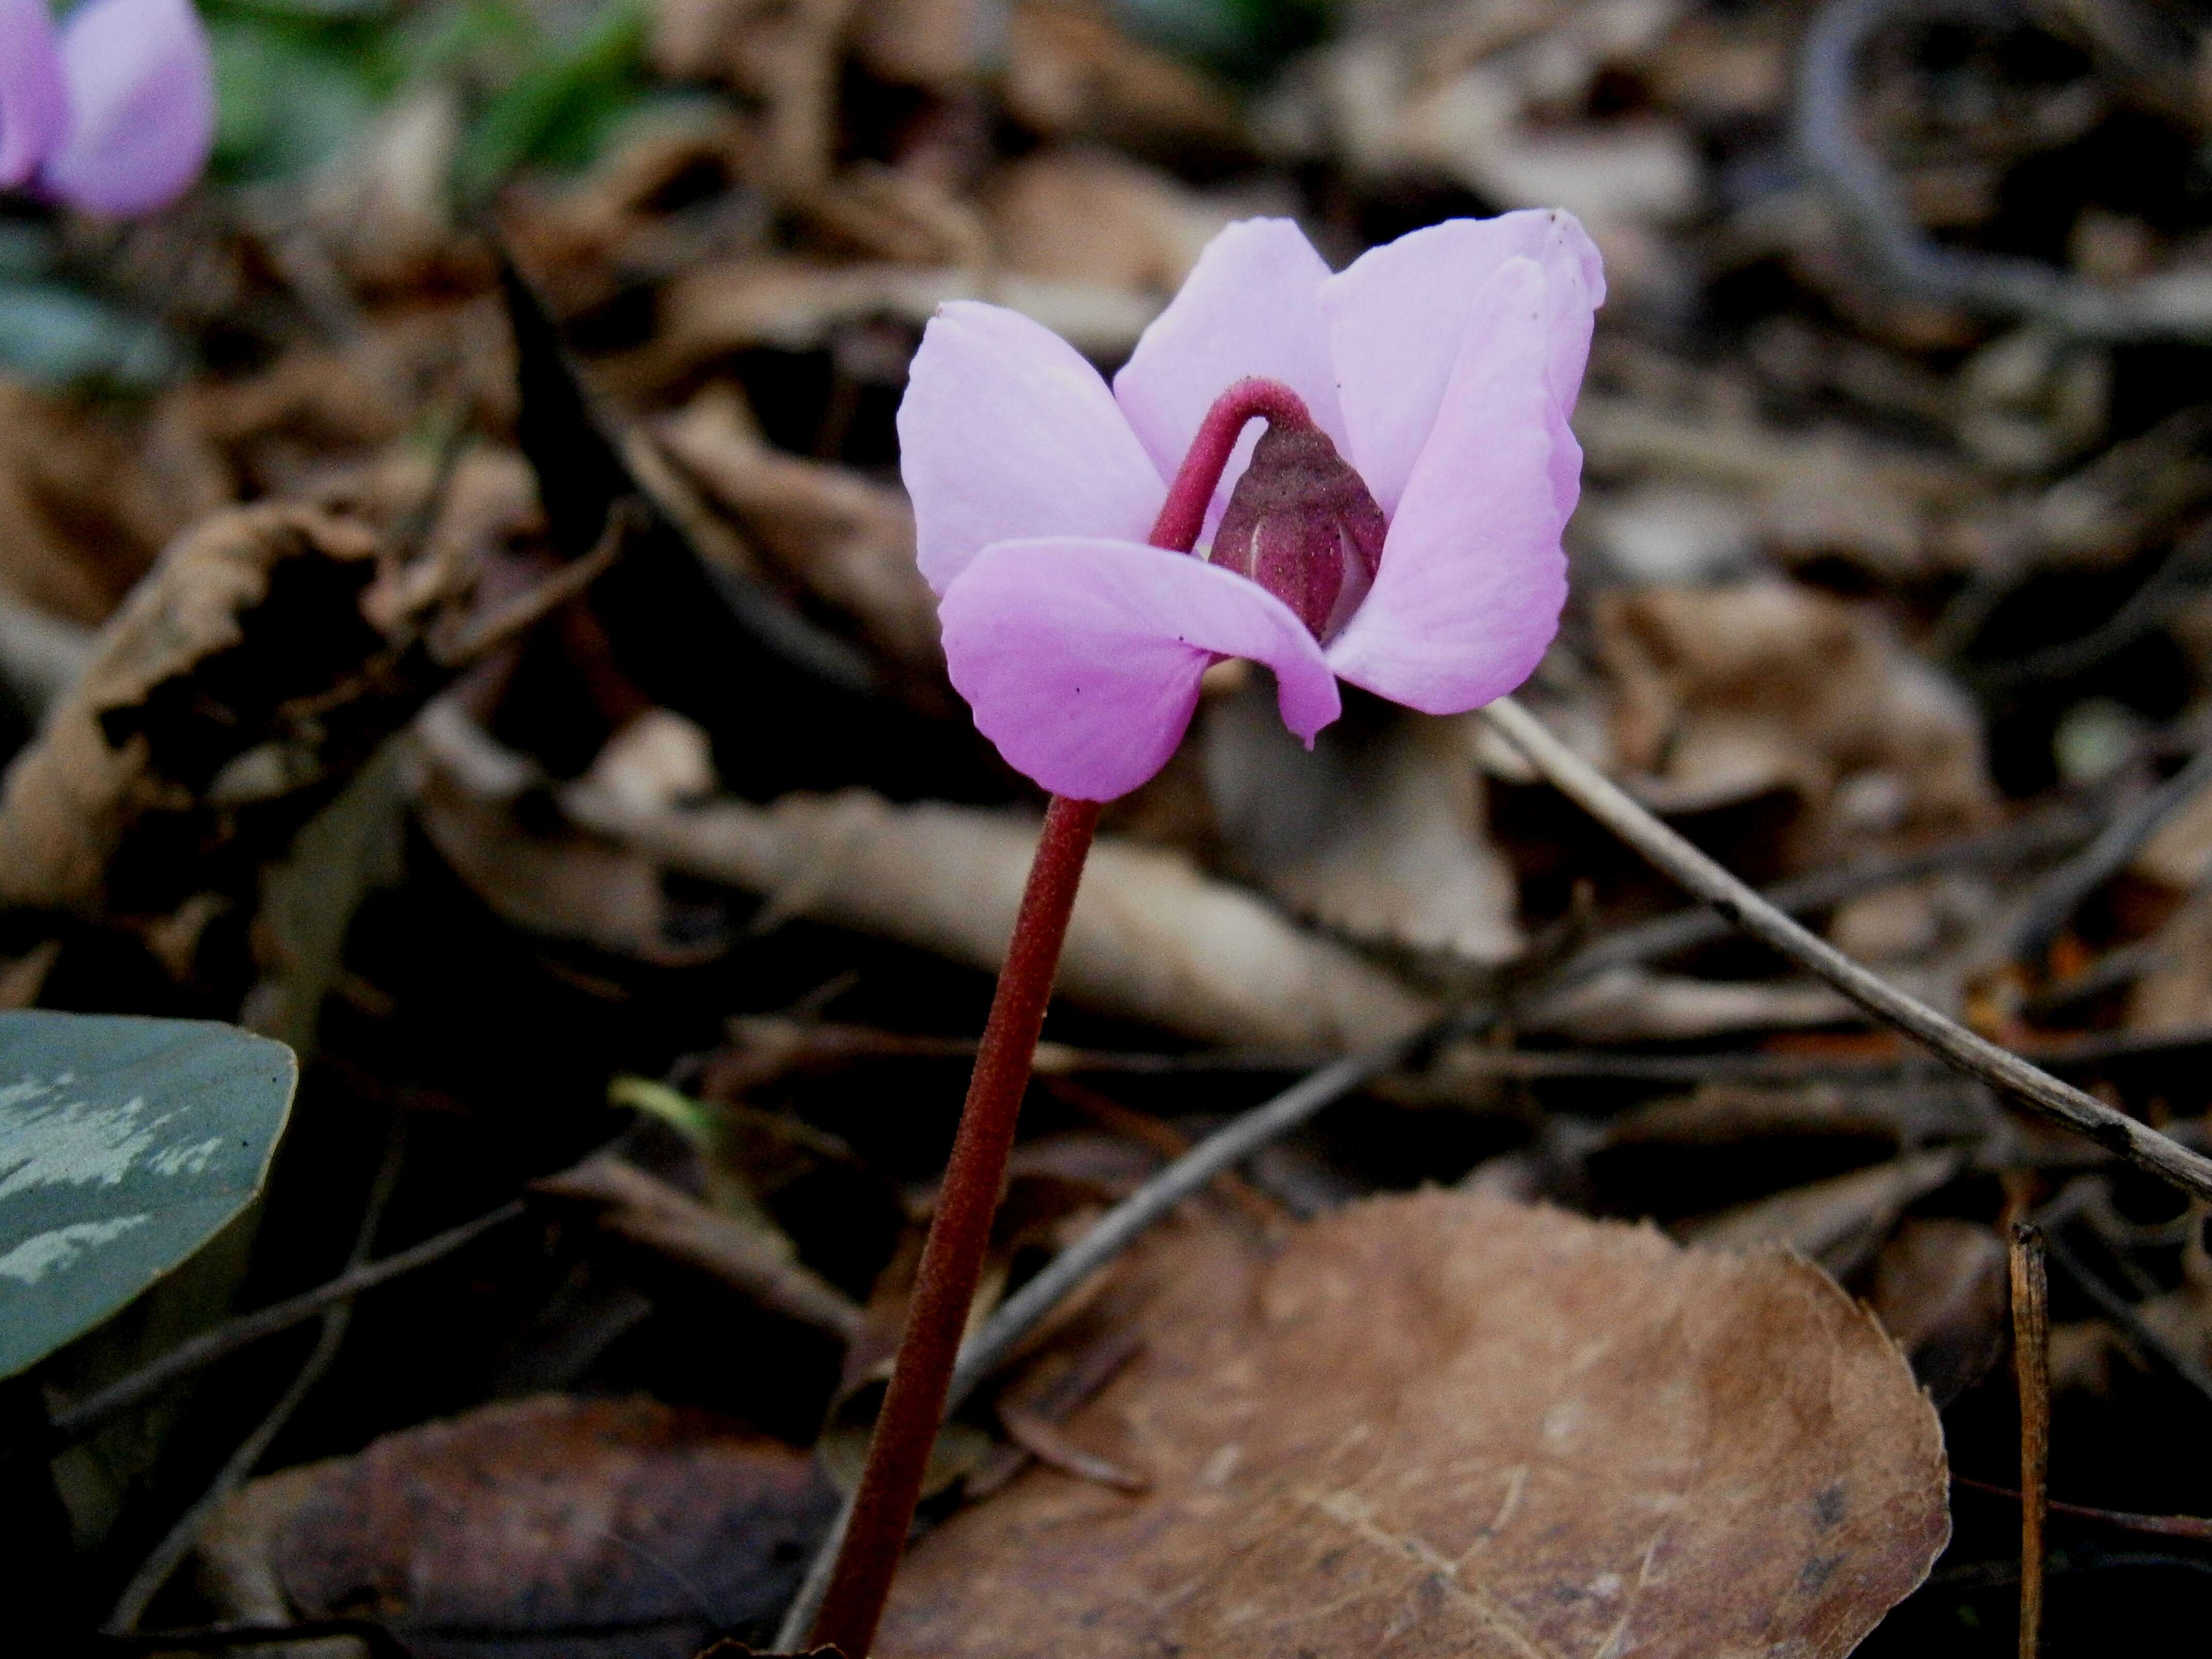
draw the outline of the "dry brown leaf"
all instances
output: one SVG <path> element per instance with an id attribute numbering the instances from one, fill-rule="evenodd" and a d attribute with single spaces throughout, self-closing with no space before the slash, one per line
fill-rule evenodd
<path id="1" fill-rule="evenodd" d="M 1598 391 L 1579 401 L 1574 427 L 1585 446 L 1589 468 L 1596 477 L 1655 477 L 1725 491 L 1741 501 L 1759 541 L 1777 557 L 1794 564 L 1826 556 L 1842 556 L 1878 575 L 1895 580 L 1923 577 L 1954 550 L 1930 527 L 1940 514 L 1956 512 L 1976 499 L 1972 474 L 1907 450 L 1879 447 L 1848 428 L 1799 434 L 1753 424 L 1730 412 L 1729 398 L 1706 396 L 1683 408 L 1679 398 L 1626 396 Z"/>
<path id="2" fill-rule="evenodd" d="M 764 443 L 733 392 L 712 387 L 654 428 L 669 452 L 783 574 L 857 622 L 877 650 L 910 673 L 934 678 L 943 673 L 935 602 L 915 563 L 913 513 L 902 493 L 842 467 L 787 454 Z"/>
<path id="3" fill-rule="evenodd" d="M 1673 1231 L 1692 1243 L 1712 1249 L 1746 1249 L 1764 1243 L 1783 1244 L 1820 1260 L 1838 1274 L 1847 1273 L 1884 1241 L 1907 1206 L 1949 1182 L 1965 1165 L 1966 1152 L 1953 1148 L 1914 1152 L 1850 1173 L 1791 1188 L 1731 1209 L 1679 1224 Z"/>
<path id="4" fill-rule="evenodd" d="M 2005 1348 L 2010 1310 L 2007 1250 L 2002 1241 L 1988 1227 L 1954 1217 L 1910 1218 L 1882 1249 L 1875 1269 L 1871 1304 L 1878 1319 L 1911 1358 L 1915 1372 L 1940 1408 L 1984 1376 Z"/>
<path id="5" fill-rule="evenodd" d="M 125 895 L 134 908 L 166 908 L 195 890 L 170 890 L 193 873 L 177 864 L 181 848 L 205 854 L 233 836 L 233 811 L 317 779 L 325 760 L 363 760 L 362 732 L 325 729 L 336 708 L 317 704 L 343 691 L 392 643 L 361 617 L 358 595 L 373 574 L 377 540 L 364 526 L 304 507 L 270 505 L 221 514 L 175 545 L 104 630 L 83 677 L 9 770 L 0 811 L 0 900 L 18 904 L 91 911 L 102 904 L 125 837 L 140 830 L 149 888 Z M 325 648 L 300 653 L 303 636 Z"/>
<path id="6" fill-rule="evenodd" d="M 1516 1022 L 1528 1033 L 1568 1036 L 1586 1043 L 1690 1041 L 1731 1033 L 1828 1025 L 1860 1018 L 1856 1006 L 1823 983 L 1807 981 L 1765 981 L 1706 980 L 1622 966 L 1532 1002 Z"/>
<path id="7" fill-rule="evenodd" d="M 898 939 L 981 969 L 996 969 L 1003 956 L 1036 842 L 1036 823 L 1010 814 L 933 804 L 897 807 L 866 791 L 786 798 L 767 808 L 730 799 L 685 811 L 644 811 L 588 783 L 564 792 L 563 803 L 575 820 L 678 871 L 767 896 L 767 920 L 801 916 Z M 1102 838 L 1087 862 L 1055 988 L 1072 1005 L 1139 1019 L 1209 1041 L 1323 1051 L 1367 1046 L 1418 1028 L 1433 1010 L 1388 975 L 1330 942 L 1303 933 L 1250 894 L 1203 876 L 1182 855 Z"/>
<path id="8" fill-rule="evenodd" d="M 1003 96 L 1013 118 L 1048 138 L 1091 138 L 1138 152 L 1246 157 L 1251 143 L 1236 106 L 1226 93 L 1183 61 L 1133 40 L 1115 27 L 1105 8 L 1056 0 L 1024 0 L 1008 13 Z"/>
<path id="9" fill-rule="evenodd" d="M 456 236 L 450 185 L 465 127 L 461 93 L 451 82 L 434 82 L 399 97 L 377 116 L 359 143 L 319 173 L 307 204 L 316 239 L 358 293 L 406 298 L 426 289 L 451 285 L 476 286 L 489 275 L 482 249 L 470 247 Z"/>
<path id="10" fill-rule="evenodd" d="M 988 231 L 975 209 L 929 174 L 862 161 L 794 199 L 793 208 L 804 216 L 816 237 L 837 252 L 864 258 L 918 265 L 976 269 L 989 262 Z"/>
<path id="11" fill-rule="evenodd" d="M 129 429 L 125 422 L 0 379 L 0 593 L 81 625 L 95 626 L 105 620 L 168 540 L 229 498 L 221 486 L 195 469 L 170 465 L 167 449 Z"/>
<path id="12" fill-rule="evenodd" d="M 194 434 L 228 465 L 231 493 L 276 493 L 299 483 L 331 455 L 353 456 L 383 447 L 403 434 L 409 417 L 370 352 L 301 348 L 289 353 L 261 373 L 234 381 L 197 381 L 172 393 L 167 417 Z"/>
<path id="13" fill-rule="evenodd" d="M 794 1260 L 791 1241 L 764 1219 L 750 1227 L 638 1168 L 610 1155 L 600 1155 L 532 1184 L 535 1192 L 590 1208 L 600 1229 L 674 1262 L 708 1275 L 773 1312 L 829 1333 L 845 1343 L 858 1336 L 862 1317 L 860 1308 L 841 1291 Z"/>
<path id="14" fill-rule="evenodd" d="M 550 938 L 574 939 L 645 961 L 676 965 L 709 960 L 723 949 L 720 939 L 682 939 L 657 866 L 636 854 L 558 826 L 526 825 L 516 809 L 518 799 L 545 781 L 530 760 L 490 740 L 449 698 L 433 704 L 413 730 L 418 752 L 409 785 L 423 832 L 455 872 L 490 909 L 510 923 Z M 616 798 L 635 799 L 638 793 L 619 773 L 602 779 L 599 786 Z"/>
<path id="15" fill-rule="evenodd" d="M 1039 1470 L 923 1539 L 902 1571 L 877 1653 L 884 1659 L 1263 1655 L 1463 1656 L 1844 1654 L 1923 1576 L 1948 1537 L 1945 1455 L 1936 1417 L 1876 1322 L 1812 1266 L 1778 1252 L 1740 1257 L 1679 1249 L 1653 1232 L 1462 1194 L 1431 1193 L 1366 1201 L 1301 1229 L 1269 1256 L 1224 1225 L 1185 1221 L 1146 1247 L 1128 1291 L 1146 1347 L 1066 1431 L 1094 1455 L 1152 1477 L 1152 1493 L 1133 1498 Z"/>
<path id="16" fill-rule="evenodd" d="M 805 1453 L 707 1413 L 650 1402 L 538 1396 L 384 1436 L 356 1456 L 289 1469 L 255 1482 L 226 1502 L 209 1523 L 200 1547 L 200 1579 L 225 1617 L 276 1620 L 343 1614 L 374 1616 L 408 1631 L 410 1648 L 428 1659 L 482 1652 L 486 1632 L 515 1652 L 561 1652 L 562 1631 L 595 1625 L 621 1625 L 626 1659 L 690 1659 L 709 1634 L 770 1615 L 793 1589 L 808 1544 L 827 1521 L 834 1497 Z M 463 1633 L 441 1641 L 436 1626 Z"/>
<path id="17" fill-rule="evenodd" d="M 1834 855 L 1872 840 L 1956 834 L 1989 821 L 1996 803 L 1984 769 L 1979 716 L 1961 693 L 1885 634 L 1864 611 L 1780 581 L 1756 580 L 1730 587 L 1607 590 L 1596 596 L 1597 646 L 1614 689 L 1614 735 L 1623 765 L 1644 775 L 1646 802 L 1675 811 L 1716 805 L 1779 787 L 1796 792 L 1809 811 L 1790 841 L 1797 860 Z"/>
<path id="18" fill-rule="evenodd" d="M 2151 962 L 2136 981 L 2130 1000 L 2126 1024 L 2130 1030 L 2149 1033 L 2190 1030 L 2212 1022 L 2212 890 L 2199 890 L 2173 913 L 2155 934 Z"/>
<path id="19" fill-rule="evenodd" d="M 658 0 L 649 50 L 657 69 L 673 80 L 723 80 L 757 100 L 760 108 L 759 181 L 778 192 L 806 189 L 828 178 L 836 138 L 837 80 L 844 33 L 855 0 Z"/>
<path id="20" fill-rule="evenodd" d="M 1661 1098 L 1623 1110 L 1606 1127 L 1605 1146 L 1618 1149 L 1658 1146 L 1724 1147 L 1746 1140 L 1811 1136 L 1899 1140 L 1918 1124 L 1918 1097 L 1880 1089 L 1847 1091 L 1826 1083 L 1778 1086 L 1710 1080 L 1687 1094 Z"/>
<path id="21" fill-rule="evenodd" d="M 1237 210 L 1200 197 L 1157 170 L 1102 150 L 1054 148 L 1003 167 L 987 187 L 985 204 L 994 242 L 1006 269 L 1027 276 L 1056 281 L 1103 283 L 1114 287 L 1170 295 L 1180 288 L 1206 243 L 1238 214 Z"/>
<path id="22" fill-rule="evenodd" d="M 1487 967 L 1510 961 L 1522 950 L 1515 873 L 1488 836 L 1484 791 L 1459 722 L 1369 705 L 1323 732 L 1312 756 L 1283 726 L 1274 713 L 1273 689 L 1253 683 L 1207 705 L 1201 742 L 1202 765 L 1214 823 L 1231 868 L 1261 884 L 1291 909 L 1352 939 L 1453 955 Z"/>
<path id="23" fill-rule="evenodd" d="M 965 299 L 982 300 L 1021 312 L 1095 357 L 1125 356 L 1163 304 L 1158 296 L 1091 281 L 1048 281 L 1011 273 L 994 276 L 971 270 L 874 262 L 836 265 L 780 254 L 762 254 L 702 264 L 670 280 L 659 296 L 659 331 L 648 344 L 599 366 L 609 386 L 635 393 L 678 384 L 703 365 L 754 347 L 799 352 L 823 347 L 837 328 L 880 317 L 921 327 L 943 303 Z"/>
<path id="24" fill-rule="evenodd" d="M 985 35 L 992 20 L 988 0 L 875 0 L 856 9 L 850 36 L 853 55 L 869 72 L 888 82 L 955 92 L 976 67 L 979 54 L 991 46 Z"/>
<path id="25" fill-rule="evenodd" d="M 674 271 L 756 240 L 766 221 L 750 191 L 732 191 L 748 147 L 738 116 L 702 105 L 686 120 L 656 121 L 612 149 L 580 178 L 555 189 L 543 177 L 520 180 L 502 198 L 501 231 L 556 314 L 572 317 L 611 300 L 647 276 Z M 675 213 L 671 203 L 698 203 L 702 194 L 721 203 L 711 215 Z"/>

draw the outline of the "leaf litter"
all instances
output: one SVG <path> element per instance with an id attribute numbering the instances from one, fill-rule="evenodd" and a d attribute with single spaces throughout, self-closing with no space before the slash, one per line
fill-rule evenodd
<path id="1" fill-rule="evenodd" d="M 43 1363 L 27 1421 L 344 1267 L 388 1120 L 412 1126 L 378 1257 L 529 1207 L 367 1294 L 322 1380 L 280 1334 L 115 1421 L 8 1494 L 53 1539 L 27 1638 L 97 1626 L 229 1451 L 307 1375 L 260 1472 L 321 1502 L 356 1557 L 313 1583 L 222 1589 L 227 1533 L 151 1605 L 149 1625 L 302 1620 L 366 1607 L 484 1652 L 628 1650 L 639 1607 L 673 1653 L 728 1629 L 764 1644 L 864 1431 L 1032 840 L 1037 802 L 999 766 L 945 681 L 890 421 L 921 323 L 955 297 L 1014 306 L 1112 372 L 1222 224 L 1298 216 L 1334 264 L 1433 218 L 1528 203 L 1581 213 L 1604 250 L 1573 601 L 1525 701 L 1559 733 L 1730 869 L 1783 895 L 1846 954 L 2185 1145 L 2204 1147 L 2211 792 L 2165 797 L 2205 744 L 2200 8 L 1496 3 L 1181 8 L 660 0 L 582 34 L 541 11 L 401 60 L 384 22 L 210 6 L 258 76 L 326 137 L 228 111 L 218 176 L 174 212 L 134 226 L 10 203 L 0 224 L 0 1003 L 240 1021 L 301 1052 L 301 1098 L 262 1205 L 178 1276 Z M 1936 1074 L 1826 988 L 1715 925 L 1684 933 L 1679 896 L 1477 724 L 1360 707 L 1307 756 L 1246 716 L 1263 676 L 1211 675 L 1190 741 L 1110 818 L 1078 913 L 979 1328 L 1183 1149 L 1310 1068 L 1457 1022 L 1224 1179 L 1234 1216 L 1202 1208 L 1092 1276 L 996 1367 L 946 1436 L 942 1480 L 901 1594 L 917 1652 L 1053 1636 L 1037 1586 L 1098 1632 L 1251 1650 L 1222 1632 L 1279 1621 L 1285 1652 L 1447 1649 L 1468 1593 L 1559 1651 L 1600 1651 L 1661 1490 L 1715 1568 L 1692 1563 L 1626 1597 L 1617 1650 L 2014 1651 L 2018 1488 L 2004 1231 L 2023 1216 L 2051 1239 L 2052 1551 L 2045 1650 L 2100 1650 L 2188 1609 L 2205 1557 L 2186 1530 L 2124 1550 L 2092 1513 L 2203 1515 L 2209 1318 L 2201 1212 L 2078 1139 Z M 711 1614 L 617 1542 L 471 1577 L 441 1542 L 659 1480 Z M 1611 1395 L 1587 1490 L 1535 1453 L 1545 1413 L 1632 1350 L 1674 1393 Z M 1699 1434 L 1758 1511 L 1697 1483 L 1620 1479 Z M 1563 1505 L 1556 1556 L 1475 1488 L 1525 1463 L 1528 1499 Z M 1824 1467 L 1856 1565 L 1799 1589 Z M 1826 1428 L 1763 1441 L 1772 1402 L 1825 1388 Z M 1370 1478 L 1337 1438 L 1363 1422 L 1403 1460 Z M 403 1464 L 437 1502 L 390 1504 L 371 1478 Z M 1897 201 L 1853 193 L 1854 144 Z M 1588 1374 L 1561 1367 L 1577 1340 L 1613 1339 Z"/>
<path id="2" fill-rule="evenodd" d="M 1065 1425 L 1068 1437 L 1146 1475 L 1150 1491 L 1127 1498 L 1055 1471 L 1036 1471 L 928 1536 L 901 1579 L 878 1650 L 888 1655 L 1284 1654 L 1844 1653 L 1925 1574 L 1948 1535 L 1944 1455 L 1935 1413 L 1875 1321 L 1800 1256 L 1685 1252 L 1651 1232 L 1468 1195 L 1434 1192 L 1363 1201 L 1301 1228 L 1271 1252 L 1219 1216 L 1188 1218 L 1146 1246 L 1113 1297 L 1145 1344 L 1121 1375 Z"/>

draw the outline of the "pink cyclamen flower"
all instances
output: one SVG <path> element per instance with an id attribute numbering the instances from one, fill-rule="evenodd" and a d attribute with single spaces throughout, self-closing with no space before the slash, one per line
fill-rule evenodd
<path id="1" fill-rule="evenodd" d="M 191 0 L 83 0 L 55 27 L 43 0 L 0 0 L 0 189 L 31 182 L 42 194 L 89 211 L 118 216 L 141 216 L 166 206 L 186 190 L 204 169 L 213 145 L 216 109 L 210 45 Z"/>
<path id="2" fill-rule="evenodd" d="M 949 673 L 983 732 L 1012 765 L 1056 794 L 1102 801 L 1138 787 L 1170 757 L 1196 708 L 1201 673 L 1224 656 L 1252 659 L 1273 671 L 1282 719 L 1307 742 L 1340 713 L 1338 678 L 1431 714 L 1465 712 L 1512 690 L 1531 672 L 1553 635 L 1566 591 L 1560 534 L 1578 496 L 1581 452 L 1568 426 L 1604 283 L 1598 252 L 1571 215 L 1533 210 L 1416 230 L 1333 275 L 1292 222 L 1247 220 L 1218 234 L 1110 386 L 1067 343 L 1018 313 L 976 302 L 946 305 L 927 326 L 898 416 L 902 473 L 915 509 L 921 574 L 938 594 Z M 1201 517 L 1194 500 L 1162 517 L 1235 441 Z"/>

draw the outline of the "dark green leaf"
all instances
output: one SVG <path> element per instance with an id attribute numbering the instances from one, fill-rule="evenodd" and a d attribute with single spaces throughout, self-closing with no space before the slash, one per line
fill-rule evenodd
<path id="1" fill-rule="evenodd" d="M 194 1253 L 248 1203 L 260 1188 L 296 1085 L 297 1062 L 284 1045 L 216 1023 L 38 1012 L 0 1012 L 0 1376 L 12 1375 L 96 1325 Z"/>

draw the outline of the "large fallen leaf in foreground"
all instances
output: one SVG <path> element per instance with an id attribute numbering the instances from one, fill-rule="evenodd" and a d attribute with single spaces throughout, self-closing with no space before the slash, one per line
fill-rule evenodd
<path id="1" fill-rule="evenodd" d="M 1652 1231 L 1461 1194 L 1433 1193 L 1362 1203 L 1303 1229 L 1269 1258 L 1222 1224 L 1184 1224 L 1150 1248 L 1132 1279 L 1144 1353 L 1066 1427 L 1071 1439 L 1151 1477 L 1152 1493 L 1134 1498 L 1040 1469 L 927 1537 L 902 1571 L 878 1657 L 1175 1655 L 1185 1659 L 1588 1656 L 1841 1656 L 1923 1578 L 1947 1539 L 1946 1465 L 1936 1417 L 1871 1316 L 1804 1261 L 1775 1251 L 1738 1256 L 1681 1249 Z"/>

